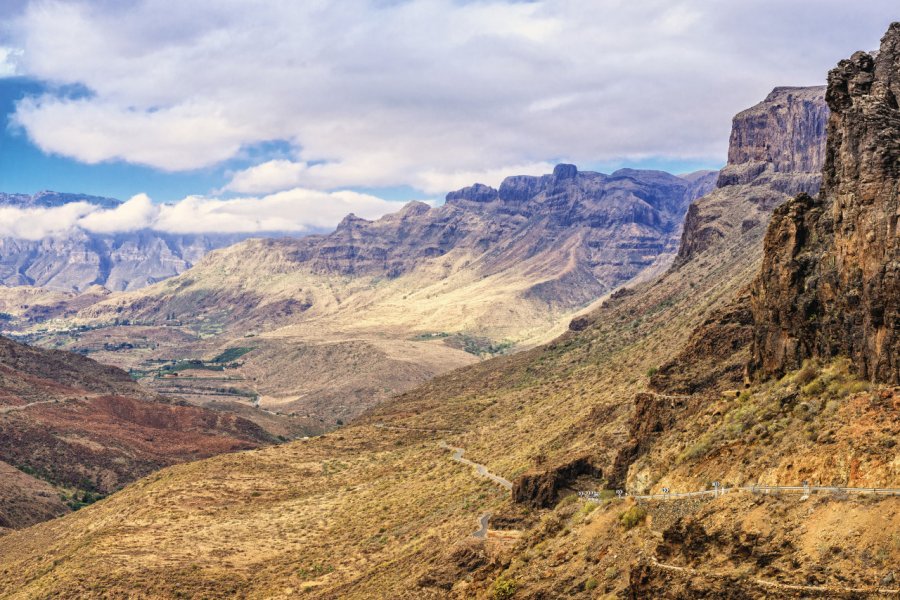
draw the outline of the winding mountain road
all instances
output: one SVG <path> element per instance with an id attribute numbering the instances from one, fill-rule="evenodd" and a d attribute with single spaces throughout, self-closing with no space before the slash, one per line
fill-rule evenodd
<path id="1" fill-rule="evenodd" d="M 509 491 L 513 489 L 513 483 L 502 477 L 492 473 L 483 465 L 463 458 L 464 449 L 456 447 L 450 446 L 442 440 L 439 444 L 442 449 L 454 451 L 451 459 L 474 468 L 478 474 L 491 480 Z"/>

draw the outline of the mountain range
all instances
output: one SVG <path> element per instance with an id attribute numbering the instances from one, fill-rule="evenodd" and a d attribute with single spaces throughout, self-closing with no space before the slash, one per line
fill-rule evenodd
<path id="1" fill-rule="evenodd" d="M 542 178 L 513 179 L 541 209 L 538 231 L 547 241 L 528 236 L 533 224 L 498 243 L 497 253 L 476 243 L 487 236 L 481 225 L 465 229 L 460 221 L 447 234 L 468 241 L 460 258 L 440 244 L 445 226 L 437 233 L 418 227 L 435 215 L 454 215 L 454 203 L 471 203 L 528 224 L 527 209 L 511 194 L 477 185 L 448 200 L 449 209 L 415 206 L 373 224 L 350 218 L 331 236 L 297 241 L 253 241 L 211 254 L 190 272 L 137 293 L 114 296 L 78 309 L 85 326 L 93 319 L 140 317 L 146 323 L 126 326 L 153 339 L 154 328 L 189 335 L 187 306 L 177 305 L 181 290 L 202 310 L 196 336 L 233 328 L 234 333 L 272 323 L 277 330 L 245 337 L 205 366 L 251 359 L 257 341 L 292 339 L 333 315 L 323 308 L 361 302 L 347 292 L 358 277 L 371 295 L 363 305 L 378 308 L 378 291 L 393 299 L 394 311 L 440 319 L 440 304 L 402 302 L 396 286 L 420 281 L 439 286 L 470 269 L 498 289 L 511 248 L 524 249 L 509 287 L 516 302 L 538 302 L 546 311 L 585 302 L 569 284 L 600 290 L 611 272 L 631 278 L 570 321 L 568 331 L 543 344 L 440 374 L 428 382 L 370 407 L 351 423 L 321 436 L 162 469 L 78 512 L 0 537 L 0 597 L 95 596 L 293 598 L 711 598 L 878 597 L 896 594 L 900 497 L 897 266 L 900 265 L 900 23 L 894 23 L 876 54 L 856 53 L 829 73 L 827 88 L 777 88 L 765 102 L 735 117 L 728 166 L 717 177 L 715 190 L 692 203 L 679 241 L 670 247 L 618 235 L 612 242 L 642 245 L 615 262 L 586 242 L 604 235 L 607 218 L 565 198 L 590 196 L 595 185 L 629 187 L 609 204 L 626 236 L 648 228 L 679 239 L 677 223 L 671 228 L 665 216 L 689 194 L 689 179 L 650 175 L 652 189 L 682 190 L 676 195 L 650 195 L 637 176 L 583 176 L 567 165 Z M 412 266 L 371 237 L 373 229 L 415 237 L 435 256 Z M 471 309 L 476 287 L 461 286 L 468 302 L 458 315 L 473 314 L 489 327 L 491 312 Z M 572 214 L 598 225 L 571 238 Z M 343 322 L 356 335 L 385 321 Z M 296 377 L 301 367 L 289 359 L 278 367 Z M 82 333 L 115 335 L 115 325 Z M 285 300 L 309 296 L 285 313 Z M 648 261 L 644 255 L 652 246 L 665 251 Z M 338 364 L 337 352 L 317 368 Z M 444 344 L 444 337 L 415 343 Z"/>
<path id="2" fill-rule="evenodd" d="M 111 234 L 94 233 L 75 227 L 70 231 L 36 240 L 30 240 L 17 237 L 0 237 L 0 286 L 34 286 L 67 292 L 82 292 L 93 286 L 101 286 L 113 291 L 134 290 L 176 275 L 188 269 L 211 250 L 231 245 L 250 236 L 233 234 L 170 234 L 148 230 Z M 33 209 L 57 208 L 72 204 L 81 203 L 104 209 L 114 209 L 122 203 L 115 199 L 77 194 L 44 191 L 33 195 L 0 193 L 0 208 Z"/>
<path id="3" fill-rule="evenodd" d="M 680 177 L 657 171 L 620 170 L 610 175 L 578 171 L 574 165 L 559 165 L 551 175 L 509 177 L 496 189 L 478 184 L 451 193 L 439 208 L 412 202 L 400 211 L 372 222 L 348 215 L 331 234 L 294 238 L 249 240 L 211 253 L 184 274 L 133 292 L 108 296 L 95 291 L 52 302 L 47 310 L 26 309 L 47 319 L 63 317 L 65 325 L 38 324 L 29 328 L 31 342 L 88 353 L 99 360 L 146 375 L 145 382 L 156 390 L 196 402 L 257 400 L 260 408 L 293 416 L 326 429 L 354 417 L 384 399 L 449 370 L 494 355 L 532 346 L 559 333 L 572 315 L 625 282 L 649 277 L 666 267 L 676 250 L 687 205 L 713 187 L 717 174 L 708 171 Z M 159 361 L 209 360 L 230 349 L 247 349 L 228 372 L 239 384 L 243 398 L 219 394 L 195 371 L 175 384 L 158 376 Z M 29 319 L 13 297 L 5 310 Z"/>

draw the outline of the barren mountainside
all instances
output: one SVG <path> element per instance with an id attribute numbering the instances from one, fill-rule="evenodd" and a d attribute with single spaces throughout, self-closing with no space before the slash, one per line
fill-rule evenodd
<path id="1" fill-rule="evenodd" d="M 94 499 L 166 465 L 235 450 L 252 448 L 275 441 L 260 428 L 245 419 L 204 409 L 178 405 L 147 393 L 124 372 L 76 354 L 31 348 L 0 337 L 0 517 L 0 528 L 19 528 L 68 511 L 86 498 Z"/>
<path id="2" fill-rule="evenodd" d="M 687 204 L 711 188 L 716 174 L 704 172 L 678 177 L 662 172 L 624 169 L 611 174 L 580 172 L 574 165 L 559 165 L 551 175 L 509 177 L 496 189 L 477 184 L 449 194 L 439 208 L 416 202 L 373 222 L 348 215 L 332 234 L 295 239 L 250 240 L 212 253 L 181 275 L 136 292 L 93 298 L 88 307 L 66 311 L 70 325 L 83 328 L 66 337 L 53 334 L 53 326 L 35 326 L 35 342 L 90 353 L 98 359 L 146 373 L 161 361 L 185 358 L 208 359 L 230 348 L 249 348 L 231 373 L 250 397 L 258 394 L 261 408 L 309 419 L 326 429 L 354 417 L 380 401 L 449 370 L 490 356 L 532 346 L 560 333 L 570 317 L 628 280 L 649 278 L 667 266 L 677 246 Z M 131 343 L 128 332 L 147 340 L 135 350 L 107 351 Z M 209 397 L 180 393 L 193 401 Z"/>
<path id="3" fill-rule="evenodd" d="M 849 357 L 822 353 L 777 377 L 762 376 L 735 389 L 732 371 L 722 372 L 715 355 L 740 371 L 751 360 L 750 345 L 767 312 L 750 311 L 748 288 L 769 290 L 768 273 L 783 268 L 772 236 L 783 227 L 781 208 L 770 226 L 765 249 L 761 240 L 769 210 L 757 208 L 753 226 L 741 227 L 740 214 L 748 206 L 774 206 L 772 188 L 725 182 L 698 203 L 721 233 L 682 253 L 682 262 L 657 277 L 619 291 L 549 344 L 452 371 L 370 410 L 353 424 L 325 435 L 258 451 L 233 454 L 163 470 L 80 512 L 5 537 L 0 545 L 0 588 L 10 597 L 69 595 L 96 596 L 287 598 L 309 595 L 319 598 L 611 598 L 688 600 L 698 598 L 852 598 L 896 595 L 900 498 L 870 492 L 900 486 L 898 451 L 900 387 L 860 378 Z M 842 112 L 832 104 L 828 157 L 870 119 L 865 110 Z M 891 227 L 878 193 L 865 204 L 852 204 L 852 222 Z M 868 346 L 866 318 L 854 318 L 885 290 L 877 277 L 848 315 Z M 841 171 L 840 186 L 888 189 L 887 179 L 853 179 L 871 167 Z M 887 61 L 857 82 L 893 81 L 900 67 Z M 813 253 L 803 258 L 810 269 L 833 268 L 830 253 L 841 246 L 827 236 L 823 265 Z M 867 267 L 878 273 L 894 259 L 889 252 L 864 253 Z M 892 26 L 879 56 L 889 56 L 900 40 L 900 24 Z M 885 320 L 872 343 L 896 338 L 896 321 Z M 830 295 L 808 305 L 807 316 L 823 319 Z M 808 488 L 804 485 L 867 488 L 868 494 Z M 800 301 L 806 288 L 785 287 L 779 298 Z M 768 493 L 758 486 L 797 486 L 802 493 Z M 844 79 L 831 76 L 828 97 L 833 100 Z M 850 149 L 840 165 L 858 164 L 863 156 Z M 661 365 L 681 364 L 660 383 Z M 706 496 L 678 497 L 673 493 L 706 490 Z M 890 116 L 890 105 L 862 102 Z M 793 151 L 817 153 L 818 146 L 808 144 Z M 469 192 L 491 202 L 489 189 Z M 814 159 L 798 157 L 791 164 L 814 165 Z M 825 191 L 833 188 L 827 160 Z M 635 498 L 650 491 L 666 498 Z M 629 494 L 618 500 L 616 486 Z"/>

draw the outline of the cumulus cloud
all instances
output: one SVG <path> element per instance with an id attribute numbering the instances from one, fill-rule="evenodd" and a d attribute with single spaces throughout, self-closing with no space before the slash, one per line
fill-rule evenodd
<path id="1" fill-rule="evenodd" d="M 341 163 L 310 165 L 301 162 L 279 159 L 266 162 L 235 173 L 230 182 L 223 190 L 241 193 L 262 193 L 287 189 L 298 186 L 325 188 L 349 183 L 353 185 L 371 185 L 379 183 L 390 184 L 390 181 L 365 176 L 365 168 L 357 168 L 357 173 L 353 173 L 354 166 Z M 446 171 L 438 169 L 421 169 L 411 173 L 405 183 L 430 195 L 439 195 L 447 191 L 461 188 L 477 182 L 496 187 L 509 175 L 541 175 L 553 171 L 554 164 L 546 162 L 509 165 L 500 168 L 472 170 Z"/>
<path id="2" fill-rule="evenodd" d="M 147 195 L 140 194 L 112 209 L 103 209 L 85 202 L 71 203 L 60 207 L 31 209 L 0 208 L 0 238 L 35 240 L 64 237 L 83 232 L 103 234 L 124 233 L 147 229 L 174 234 L 208 233 L 304 233 L 332 228 L 350 212 L 367 219 L 375 219 L 401 208 L 402 204 L 351 191 L 327 192 L 297 188 L 258 198 L 221 199 L 192 196 L 172 204 L 155 205 Z"/>
<path id="3" fill-rule="evenodd" d="M 0 207 L 0 238 L 9 238 L 29 240 L 38 240 L 49 237 L 56 237 L 69 234 L 77 227 L 80 220 L 97 209 L 88 203 L 79 202 L 65 205 L 61 207 L 49 208 L 23 209 Z"/>
<path id="4" fill-rule="evenodd" d="M 76 225 L 86 230 L 97 233 L 112 233 L 129 232 L 153 227 L 162 210 L 160 206 L 154 205 L 151 199 L 145 194 L 138 194 L 114 209 L 104 210 L 97 210 L 80 218 Z"/>
<path id="5" fill-rule="evenodd" d="M 35 0 L 12 25 L 24 53 L 18 65 L 23 73 L 56 83 L 81 83 L 93 92 L 87 99 L 35 98 L 19 104 L 15 119 L 42 149 L 89 163 L 118 159 L 171 171 L 208 167 L 240 154 L 243 148 L 273 140 L 287 141 L 293 155 L 235 173 L 227 189 L 238 193 L 263 194 L 297 186 L 330 189 L 353 186 L 410 185 L 427 191 L 446 191 L 462 182 L 454 174 L 513 173 L 517 167 L 567 160 L 582 164 L 649 157 L 724 160 L 731 116 L 761 99 L 774 86 L 824 83 L 826 70 L 855 49 L 873 47 L 896 12 L 896 0 L 849 3 L 844 0 L 762 0 L 749 3 L 702 0 L 571 0 L 459 2 L 455 0 L 303 2 L 135 0 L 126 3 L 79 0 Z"/>

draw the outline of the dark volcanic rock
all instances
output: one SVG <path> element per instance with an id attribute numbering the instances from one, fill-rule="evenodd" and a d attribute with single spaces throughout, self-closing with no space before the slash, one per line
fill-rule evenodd
<path id="1" fill-rule="evenodd" d="M 537 472 L 523 474 L 514 483 L 512 494 L 513 502 L 524 504 L 537 508 L 548 508 L 554 506 L 558 499 L 559 491 L 571 483 L 581 475 L 588 475 L 594 477 L 601 477 L 600 471 L 592 465 L 589 458 L 581 457 L 556 467 Z"/>
<path id="2" fill-rule="evenodd" d="M 830 72 L 827 99 L 832 112 L 828 125 L 828 140 L 822 192 L 814 198 L 803 194 L 776 211 L 766 236 L 763 266 L 752 290 L 752 306 L 756 327 L 750 368 L 759 375 L 777 374 L 799 366 L 805 358 L 850 355 L 862 375 L 875 381 L 900 382 L 900 238 L 898 234 L 900 157 L 900 23 L 893 24 L 884 38 L 877 58 L 860 51 Z"/>

